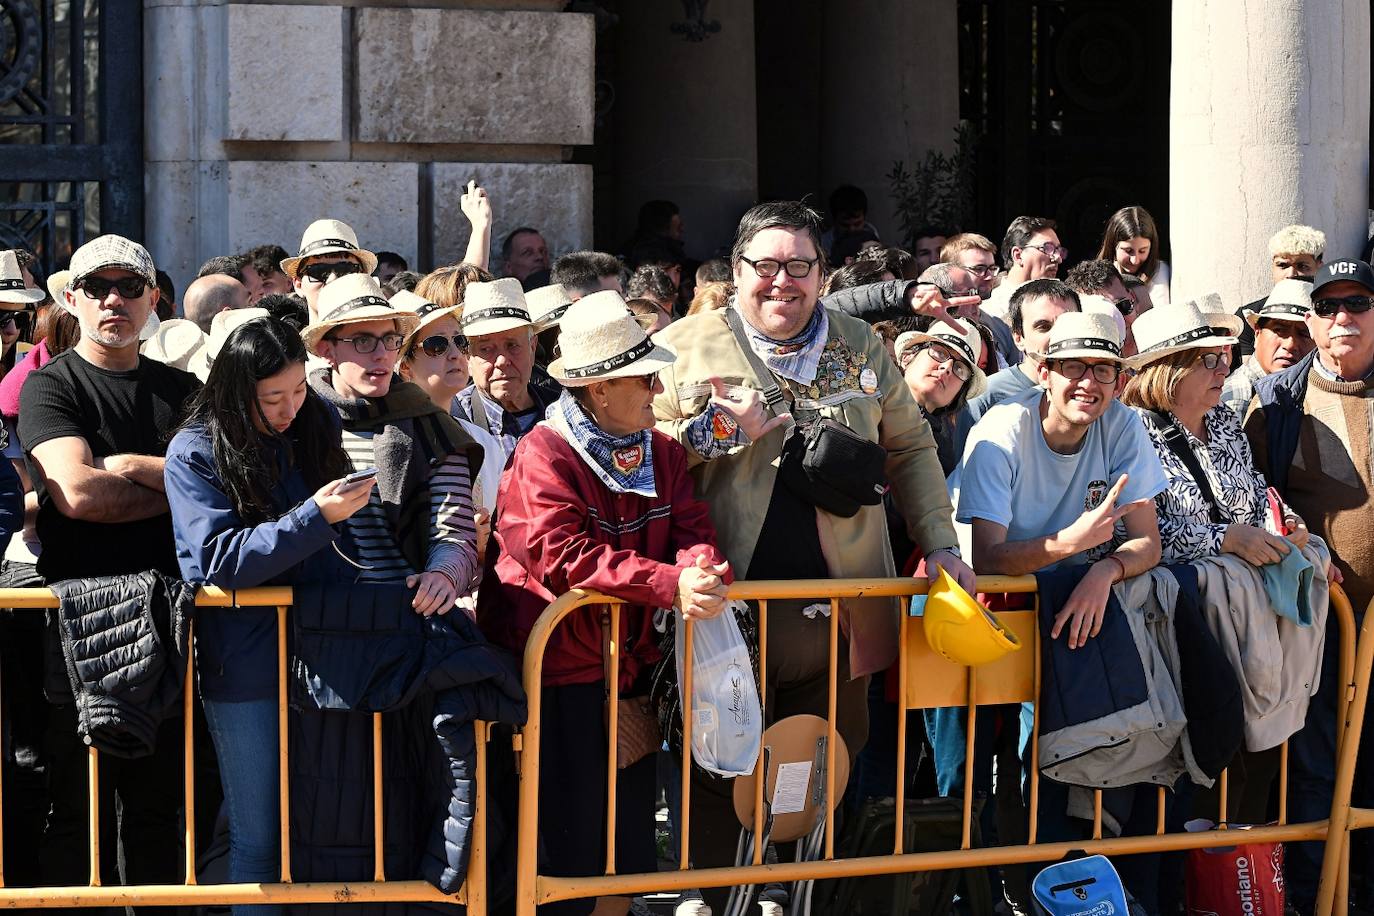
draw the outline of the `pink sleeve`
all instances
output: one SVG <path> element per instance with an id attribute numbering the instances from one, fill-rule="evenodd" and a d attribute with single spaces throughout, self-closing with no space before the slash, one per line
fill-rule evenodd
<path id="1" fill-rule="evenodd" d="M 0 381 L 0 414 L 12 422 L 19 412 L 19 399 L 24 380 L 32 370 L 39 367 L 48 361 L 46 341 L 42 341 L 25 355 Z"/>

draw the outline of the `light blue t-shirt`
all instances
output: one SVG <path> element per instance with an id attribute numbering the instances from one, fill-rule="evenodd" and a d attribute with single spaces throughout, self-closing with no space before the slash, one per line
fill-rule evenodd
<path id="1" fill-rule="evenodd" d="M 957 521 L 967 524 L 977 517 L 1007 527 L 1007 540 L 1013 542 L 1052 534 L 1069 526 L 1084 512 L 1101 504 L 1113 484 L 1126 472 L 1131 476 L 1116 505 L 1152 498 L 1167 488 L 1167 480 L 1140 416 L 1114 400 L 1104 415 L 1090 427 L 1078 452 L 1067 456 L 1054 452 L 1045 442 L 1039 410 L 1044 391 L 1038 388 L 992 407 L 971 430 L 956 478 L 952 483 Z M 1118 523 L 1115 540 L 1064 562 L 1088 562 L 1110 551 L 1124 540 L 1124 524 Z"/>

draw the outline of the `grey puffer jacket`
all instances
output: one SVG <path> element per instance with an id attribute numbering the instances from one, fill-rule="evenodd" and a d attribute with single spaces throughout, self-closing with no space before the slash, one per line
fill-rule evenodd
<path id="1" fill-rule="evenodd" d="M 78 733 L 85 743 L 113 756 L 135 758 L 152 754 L 159 725 L 166 718 L 179 712 L 188 655 L 189 620 L 194 611 L 195 587 L 154 571 L 126 575 L 61 581 L 51 584 L 60 601 L 55 613 L 63 658 L 78 714 Z"/>

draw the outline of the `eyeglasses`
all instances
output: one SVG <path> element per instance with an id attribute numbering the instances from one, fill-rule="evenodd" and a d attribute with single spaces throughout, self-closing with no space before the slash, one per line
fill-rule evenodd
<path id="1" fill-rule="evenodd" d="M 1334 318 L 1342 308 L 1350 314 L 1359 314 L 1369 311 L 1374 305 L 1374 297 L 1368 296 L 1353 295 L 1340 298 L 1329 298 L 1312 301 L 1312 314 L 1322 318 Z"/>
<path id="2" fill-rule="evenodd" d="M 451 345 L 464 354 L 468 352 L 468 341 L 465 335 L 456 334 L 451 336 L 437 335 L 428 337 L 420 342 L 419 349 L 432 358 L 439 358 L 447 354 Z"/>
<path id="3" fill-rule="evenodd" d="M 749 264 L 759 278 L 771 278 L 777 276 L 780 270 L 785 269 L 788 276 L 796 279 L 806 278 L 819 262 L 819 258 L 813 259 L 795 258 L 784 261 L 768 258 L 756 260 L 741 256 L 741 260 Z"/>
<path id="4" fill-rule="evenodd" d="M 965 266 L 962 268 L 980 279 L 986 279 L 996 274 L 997 268 L 995 264 L 986 264 L 982 265 Z"/>
<path id="5" fill-rule="evenodd" d="M 952 374 L 961 381 L 967 381 L 971 378 L 972 370 L 970 366 L 952 350 L 942 344 L 928 343 L 922 345 L 916 352 L 925 351 L 937 366 L 942 366 L 948 364 Z"/>
<path id="6" fill-rule="evenodd" d="M 1068 249 L 1065 247 L 1046 242 L 1039 245 L 1031 245 L 1023 246 L 1024 249 L 1035 249 L 1041 251 L 1044 255 L 1052 260 L 1063 262 L 1067 257 Z"/>
<path id="7" fill-rule="evenodd" d="M 317 283 L 323 284 L 334 278 L 364 272 L 364 266 L 353 260 L 346 260 L 333 262 L 308 264 L 299 271 L 302 276 Z"/>
<path id="8" fill-rule="evenodd" d="M 1132 314 L 1135 309 L 1136 303 L 1131 297 L 1125 297 L 1114 301 L 1114 305 L 1123 316 L 1128 316 Z"/>
<path id="9" fill-rule="evenodd" d="M 395 333 L 388 333 L 380 337 L 372 335 L 357 335 L 353 337 L 338 337 L 328 338 L 334 341 L 350 344 L 358 354 L 369 354 L 375 351 L 379 342 L 387 351 L 396 351 L 400 349 L 404 340 L 403 334 Z"/>
<path id="10" fill-rule="evenodd" d="M 96 300 L 103 300 L 107 298 L 111 289 L 117 290 L 121 298 L 132 299 L 141 296 L 148 287 L 147 281 L 140 277 L 134 276 L 127 276 L 114 280 L 92 276 L 83 279 L 78 287 L 89 297 Z"/>
<path id="11" fill-rule="evenodd" d="M 1229 352 L 1214 352 L 1200 354 L 1197 358 L 1197 362 L 1201 363 L 1205 369 L 1211 371 L 1216 369 L 1218 365 L 1229 366 L 1230 362 L 1230 356 Z"/>
<path id="12" fill-rule="evenodd" d="M 650 374 L 630 376 L 624 377 L 638 383 L 646 389 L 652 389 L 657 381 L 658 377 L 657 373 L 648 373 Z"/>
<path id="13" fill-rule="evenodd" d="M 1104 363 L 1088 364 L 1080 360 L 1064 360 L 1052 361 L 1057 367 L 1057 372 L 1069 380 L 1080 380 L 1091 371 L 1093 379 L 1102 384 L 1115 383 L 1123 370 L 1121 366 L 1113 363 Z"/>

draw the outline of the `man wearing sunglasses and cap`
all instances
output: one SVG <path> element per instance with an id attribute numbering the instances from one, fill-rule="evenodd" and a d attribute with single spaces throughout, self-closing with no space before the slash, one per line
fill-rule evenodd
<path id="1" fill-rule="evenodd" d="M 118 236 L 104 235 L 84 244 L 73 255 L 63 305 L 79 319 L 81 335 L 76 344 L 28 376 L 21 393 L 19 429 L 37 496 L 38 573 L 48 583 L 157 570 L 174 578 L 181 577 L 162 475 L 166 443 L 184 418 L 186 401 L 200 386 L 192 375 L 140 355 L 140 335 L 159 299 L 154 262 L 142 245 Z M 132 761 L 102 754 L 100 791 L 120 801 L 119 831 L 122 855 L 102 857 L 104 882 L 117 884 L 116 863 L 128 884 L 150 884 L 181 880 L 177 848 L 180 799 L 166 788 L 181 781 L 182 723 L 178 715 L 159 725 L 152 754 Z M 86 845 L 87 749 L 77 734 L 77 711 L 60 652 L 46 658 L 46 692 L 49 698 L 48 767 L 52 802 L 41 851 L 44 884 L 83 884 L 89 876 Z"/>
<path id="2" fill-rule="evenodd" d="M 318 319 L 317 305 L 320 292 L 327 283 L 337 277 L 355 273 L 371 274 L 376 268 L 377 260 L 375 253 L 360 248 L 355 231 L 346 222 L 330 219 L 322 219 L 314 222 L 305 230 L 297 257 L 283 259 L 280 266 L 283 273 L 291 279 L 295 292 L 306 300 L 312 322 Z"/>
<path id="3" fill-rule="evenodd" d="M 1374 269 L 1363 261 L 1342 258 L 1323 265 L 1316 273 L 1311 292 L 1311 310 L 1305 319 L 1316 349 L 1291 367 L 1258 380 L 1245 428 L 1258 467 L 1284 499 L 1333 550 L 1334 581 L 1341 582 L 1357 614 L 1363 612 L 1374 595 L 1374 546 L 1368 534 L 1374 525 L 1374 469 L 1370 430 L 1374 411 L 1374 310 Z M 1309 708 L 1306 726 L 1289 742 L 1292 771 L 1289 816 L 1296 820 L 1329 809 L 1334 783 L 1338 635 L 1329 621 L 1321 682 Z M 1305 912 L 1315 898 L 1322 852 L 1319 843 L 1290 844 L 1289 876 L 1290 900 Z M 1368 777 L 1358 776 L 1352 803 L 1367 806 L 1371 801 Z M 1371 862 L 1352 863 L 1351 875 L 1368 875 Z"/>

